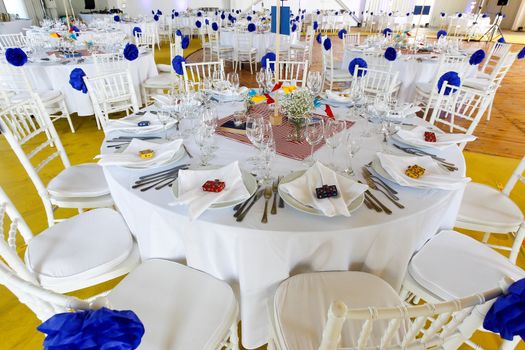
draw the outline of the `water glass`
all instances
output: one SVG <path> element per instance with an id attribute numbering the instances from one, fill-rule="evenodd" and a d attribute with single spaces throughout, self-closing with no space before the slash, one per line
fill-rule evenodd
<path id="1" fill-rule="evenodd" d="M 308 159 L 305 163 L 308 166 L 314 165 L 315 161 L 313 154 L 314 150 L 314 146 L 322 142 L 324 135 L 324 124 L 323 119 L 315 120 L 314 121 L 312 117 L 308 122 L 305 128 L 304 132 L 305 138 L 307 142 L 311 147 L 310 151 L 310 155 Z"/>
<path id="2" fill-rule="evenodd" d="M 345 173 L 351 176 L 355 176 L 355 173 L 353 169 L 352 162 L 354 156 L 358 153 L 361 148 L 361 139 L 352 134 L 353 133 L 348 132 L 346 138 L 346 142 L 345 149 L 348 156 L 348 160 L 347 167 L 345 170 Z"/>
<path id="3" fill-rule="evenodd" d="M 335 152 L 336 148 L 340 145 L 343 135 L 342 135 L 346 125 L 344 121 L 329 119 L 324 125 L 323 134 L 326 142 L 332 149 L 332 160 L 330 166 L 334 169 L 336 169 L 335 158 Z"/>

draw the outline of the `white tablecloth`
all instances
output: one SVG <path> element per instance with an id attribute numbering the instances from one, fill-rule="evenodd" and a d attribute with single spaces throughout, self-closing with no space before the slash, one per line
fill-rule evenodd
<path id="1" fill-rule="evenodd" d="M 170 188 L 142 192 L 131 189 L 131 185 L 139 176 L 153 172 L 107 167 L 105 173 L 113 198 L 137 240 L 143 259 L 162 258 L 187 262 L 189 266 L 206 272 L 231 284 L 239 296 L 243 329 L 242 342 L 245 347 L 254 348 L 266 343 L 269 335 L 267 307 L 279 283 L 294 274 L 310 271 L 355 270 L 370 272 L 386 280 L 396 289 L 400 288 L 410 257 L 433 235 L 440 229 L 453 227 L 463 191 L 451 192 L 435 190 L 422 190 L 408 189 L 393 185 L 399 192 L 406 209 L 398 209 L 380 194 L 375 193 L 393 212 L 391 216 L 369 210 L 364 205 L 350 217 L 325 218 L 302 213 L 287 205 L 275 215 L 270 215 L 268 224 L 261 224 L 264 200 L 260 199 L 242 223 L 235 222 L 232 208 L 209 210 L 193 223 L 189 221 L 186 207 L 167 205 L 174 200 Z M 219 150 L 213 164 L 226 164 L 235 160 L 248 168 L 247 158 L 254 155 L 254 148 L 216 135 Z M 370 161 L 381 146 L 377 135 L 363 141 L 363 147 L 353 162 L 355 170 Z M 301 162 L 278 156 L 273 165 L 274 175 L 285 175 L 301 166 Z M 465 164 L 460 150 L 454 146 L 440 154 L 460 167 L 459 174 L 465 174 Z M 317 159 L 329 160 L 331 151 L 325 146 L 316 153 Z M 199 151 L 192 140 L 186 140 L 189 151 L 197 158 Z M 218 111 L 222 117 L 234 111 L 227 105 L 221 105 Z M 362 118 L 351 130 L 356 136 L 365 122 Z M 340 147 L 336 154 L 338 162 L 345 162 L 343 151 Z M 334 109 L 336 116 L 345 115 L 345 110 Z M 190 159 L 183 159 L 180 164 L 187 163 Z"/>
<path id="2" fill-rule="evenodd" d="M 85 41 L 92 41 L 99 44 L 110 42 L 125 42 L 127 34 L 122 31 L 118 30 L 112 30 L 108 29 L 107 31 L 91 30 L 83 31 L 79 32 L 77 36 L 78 38 L 75 42 L 77 46 L 85 45 Z M 44 41 L 52 45 L 57 45 L 61 39 L 50 36 L 54 31 L 40 30 L 31 29 L 26 32 L 26 34 L 30 40 L 35 41 Z M 66 37 L 69 33 L 66 31 L 58 31 L 59 34 Z"/>
<path id="3" fill-rule="evenodd" d="M 26 28 L 30 28 L 32 23 L 32 19 L 19 19 L 21 20 L 17 20 L 6 22 L 0 22 L 0 34 L 14 34 L 24 32 Z"/>
<path id="4" fill-rule="evenodd" d="M 252 35 L 252 47 L 257 48 L 257 55 L 256 53 L 257 60 L 260 60 L 266 53 L 269 48 L 275 47 L 275 34 L 270 32 L 261 33 L 253 32 Z M 235 39 L 235 34 L 234 30 L 226 30 L 222 29 L 220 33 L 220 43 L 224 46 L 228 46 L 237 47 L 237 43 Z M 285 36 L 281 36 L 281 50 L 283 50 L 287 47 L 290 47 L 288 43 L 291 37 Z"/>
<path id="5" fill-rule="evenodd" d="M 96 75 L 95 67 L 91 60 L 87 59 L 83 64 L 70 63 L 65 65 L 58 63 L 30 63 L 25 66 L 35 89 L 47 89 L 60 90 L 64 95 L 67 106 L 70 113 L 78 113 L 79 116 L 86 116 L 93 115 L 94 113 L 89 95 L 73 89 L 69 83 L 69 75 L 74 68 L 82 68 L 88 77 Z M 147 53 L 139 56 L 135 61 L 130 62 L 129 67 L 137 95 L 138 101 L 142 101 L 140 85 L 144 80 L 158 74 L 153 55 L 152 53 Z"/>
<path id="6" fill-rule="evenodd" d="M 79 14 L 80 19 L 87 25 L 89 26 L 92 22 L 97 21 L 102 21 L 113 22 L 114 20 L 114 16 L 117 14 L 81 14 L 83 13 Z"/>

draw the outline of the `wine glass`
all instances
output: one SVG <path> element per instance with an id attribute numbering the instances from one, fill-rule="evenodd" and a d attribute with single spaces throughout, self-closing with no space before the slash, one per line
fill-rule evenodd
<path id="1" fill-rule="evenodd" d="M 168 140 L 167 131 L 167 125 L 171 118 L 169 109 L 166 106 L 162 106 L 157 112 L 157 118 L 162 125 L 163 126 L 164 136 L 164 140 Z"/>
<path id="2" fill-rule="evenodd" d="M 351 176 L 355 176 L 355 173 L 352 166 L 352 161 L 354 157 L 361 148 L 361 139 L 353 135 L 352 133 L 348 132 L 346 138 L 346 142 L 345 149 L 347 153 L 348 157 L 348 164 L 346 170 L 345 168 L 345 173 L 346 173 Z"/>
<path id="3" fill-rule="evenodd" d="M 204 128 L 197 128 L 194 133 L 194 138 L 195 142 L 199 148 L 200 152 L 200 165 L 203 166 L 207 166 L 209 161 L 209 149 L 208 145 L 209 139 L 209 135 L 206 129 Z"/>
<path id="4" fill-rule="evenodd" d="M 238 73 L 234 72 L 230 73 L 229 72 L 227 79 L 233 89 L 236 91 L 238 90 L 240 84 L 239 80 L 239 76 Z"/>
<path id="5" fill-rule="evenodd" d="M 315 162 L 313 155 L 314 150 L 314 146 L 318 144 L 322 141 L 324 134 L 324 124 L 323 119 L 315 120 L 312 117 L 308 122 L 305 128 L 304 134 L 307 142 L 311 147 L 310 152 L 310 156 L 306 162 L 307 165 L 310 166 L 314 164 Z"/>
<path id="6" fill-rule="evenodd" d="M 265 92 L 264 81 L 265 83 L 265 71 L 266 70 L 262 69 L 260 71 L 256 73 L 256 80 L 258 85 L 259 91 Z"/>
<path id="7" fill-rule="evenodd" d="M 341 142 L 342 138 L 342 132 L 345 127 L 345 122 L 332 119 L 329 119 L 324 125 L 323 134 L 326 142 L 332 149 L 332 161 L 330 165 L 334 169 L 336 168 L 335 161 L 335 151 Z"/>
<path id="8" fill-rule="evenodd" d="M 322 83 L 323 79 L 322 77 L 322 73 L 317 71 L 312 71 L 308 73 L 307 84 L 308 89 L 310 90 L 313 96 L 318 96 L 322 89 Z"/>
<path id="9" fill-rule="evenodd" d="M 271 163 L 274 157 L 275 157 L 276 149 L 275 141 L 273 137 L 273 132 L 270 124 L 265 122 L 262 127 L 263 130 L 260 145 L 260 159 L 261 163 L 260 168 L 260 176 L 263 183 L 269 183 L 271 179 Z M 266 128 L 267 123 L 270 126 Z"/>

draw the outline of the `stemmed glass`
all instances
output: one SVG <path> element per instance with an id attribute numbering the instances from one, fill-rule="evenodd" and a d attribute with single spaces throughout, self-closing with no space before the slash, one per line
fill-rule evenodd
<path id="1" fill-rule="evenodd" d="M 345 122 L 331 119 L 329 119 L 324 125 L 323 134 L 326 142 L 332 149 L 332 161 L 330 165 L 334 169 L 336 168 L 335 161 L 335 151 L 341 142 L 342 138 L 342 132 L 345 127 Z"/>
<path id="2" fill-rule="evenodd" d="M 260 71 L 256 73 L 256 81 L 258 85 L 259 91 L 265 92 L 265 71 L 266 70 L 262 69 Z"/>
<path id="3" fill-rule="evenodd" d="M 314 97 L 319 95 L 322 89 L 322 84 L 323 80 L 322 73 L 317 71 L 312 71 L 308 73 L 307 84 L 307 86 L 310 91 Z"/>
<path id="4" fill-rule="evenodd" d="M 227 79 L 233 89 L 236 91 L 238 90 L 240 84 L 239 80 L 239 76 L 238 73 L 234 72 L 230 73 L 228 73 Z"/>
<path id="5" fill-rule="evenodd" d="M 164 136 L 164 140 L 168 140 L 167 131 L 167 125 L 171 118 L 169 109 L 165 106 L 162 106 L 157 112 L 157 117 L 160 123 L 162 124 L 163 128 Z"/>
<path id="6" fill-rule="evenodd" d="M 200 165 L 203 166 L 207 166 L 209 163 L 210 158 L 209 157 L 209 147 L 208 143 L 209 141 L 209 135 L 208 130 L 205 129 L 207 128 L 197 128 L 194 133 L 194 136 L 195 142 L 199 148 L 200 152 Z"/>
<path id="7" fill-rule="evenodd" d="M 361 148 L 361 140 L 353 135 L 352 133 L 348 132 L 346 138 L 346 142 L 345 149 L 348 155 L 349 160 L 348 161 L 348 165 L 346 169 L 345 168 L 345 173 L 346 173 L 351 176 L 355 176 L 355 173 L 352 166 L 352 161 L 354 157 Z"/>
<path id="8" fill-rule="evenodd" d="M 305 138 L 307 142 L 311 147 L 310 152 L 310 156 L 305 164 L 309 166 L 314 165 L 315 161 L 313 156 L 314 146 L 321 142 L 324 136 L 324 124 L 323 119 L 315 120 L 314 121 L 312 117 L 308 122 L 305 128 L 304 132 Z"/>
<path id="9" fill-rule="evenodd" d="M 254 114 L 247 117 L 246 122 L 246 135 L 255 148 L 259 150 L 259 145 L 262 138 L 262 127 L 264 120 L 262 116 L 258 114 Z M 258 158 L 255 156 L 248 158 L 249 161 L 253 162 L 257 162 Z"/>
<path id="10" fill-rule="evenodd" d="M 260 177 L 263 183 L 268 183 L 271 178 L 271 162 L 274 157 L 276 152 L 276 148 L 274 139 L 273 134 L 273 130 L 269 122 L 264 122 L 261 126 L 261 138 L 259 143 L 260 157 L 261 164 L 259 170 L 260 168 Z"/>

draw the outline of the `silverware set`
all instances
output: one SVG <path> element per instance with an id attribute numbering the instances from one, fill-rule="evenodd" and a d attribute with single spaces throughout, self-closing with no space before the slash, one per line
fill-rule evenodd
<path id="1" fill-rule="evenodd" d="M 112 148 L 119 149 L 124 146 L 128 145 L 133 139 L 148 140 L 162 139 L 160 138 L 162 137 L 149 136 L 151 137 L 135 137 L 121 136 L 113 139 L 107 140 L 106 139 L 106 143 L 108 143 L 107 148 Z"/>
<path id="2" fill-rule="evenodd" d="M 429 156 L 436 161 L 440 165 L 446 169 L 450 171 L 457 171 L 458 169 L 454 164 L 447 161 L 443 158 L 439 157 L 435 155 L 421 150 L 416 148 L 410 147 L 402 147 L 396 144 L 394 144 L 395 147 L 408 154 L 420 156 Z"/>
<path id="3" fill-rule="evenodd" d="M 265 202 L 262 219 L 261 220 L 262 223 L 268 223 L 268 214 L 269 204 L 273 195 L 273 200 L 270 212 L 273 215 L 277 214 L 277 208 L 284 208 L 284 202 L 279 195 L 278 191 L 278 187 L 282 177 L 278 177 L 271 186 L 267 186 L 263 188 L 259 186 L 253 195 L 244 202 L 235 206 L 233 209 L 235 210 L 234 216 L 237 222 L 241 222 L 256 202 L 264 196 Z"/>
<path id="4" fill-rule="evenodd" d="M 169 169 L 157 172 L 152 174 L 141 176 L 132 186 L 133 190 L 134 189 L 140 188 L 140 191 L 143 192 L 147 191 L 153 188 L 159 190 L 167 186 L 172 186 L 173 182 L 177 180 L 179 171 L 189 168 L 189 164 L 184 164 Z"/>
<path id="5" fill-rule="evenodd" d="M 405 208 L 399 201 L 399 197 L 397 196 L 397 192 L 376 176 L 371 173 L 369 169 L 365 167 L 362 168 L 362 173 L 369 187 L 374 190 L 380 192 L 396 206 L 401 209 Z"/>

